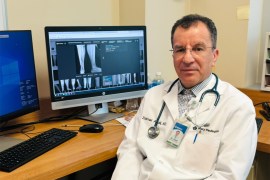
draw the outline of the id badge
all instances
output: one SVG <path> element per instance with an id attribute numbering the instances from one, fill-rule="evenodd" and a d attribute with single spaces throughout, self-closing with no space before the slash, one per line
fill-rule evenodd
<path id="1" fill-rule="evenodd" d="M 176 148 L 179 146 L 187 131 L 189 127 L 186 123 L 180 122 L 176 122 L 169 137 L 167 141 L 168 144 L 173 147 Z"/>

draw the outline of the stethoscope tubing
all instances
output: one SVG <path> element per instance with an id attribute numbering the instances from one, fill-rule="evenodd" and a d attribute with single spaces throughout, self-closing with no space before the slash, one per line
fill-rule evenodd
<path id="1" fill-rule="evenodd" d="M 212 73 L 215 77 L 216 78 L 216 82 L 214 86 L 212 86 L 214 87 L 203 92 L 200 98 L 199 102 L 201 103 L 203 100 L 204 96 L 208 93 L 212 93 L 216 95 L 216 99 L 214 105 L 215 106 L 217 106 L 218 103 L 220 98 L 220 95 L 217 90 L 218 80 L 218 78 L 216 74 Z"/>
<path id="2" fill-rule="evenodd" d="M 163 100 L 162 106 L 160 110 L 157 118 L 155 122 L 154 127 L 157 127 L 159 122 L 159 120 L 162 114 L 166 104 Z M 171 85 L 168 90 L 167 93 L 169 93 L 170 92 L 172 88 L 179 79 L 176 79 Z"/>
<path id="3" fill-rule="evenodd" d="M 161 116 L 164 110 L 166 104 L 165 101 L 163 101 L 162 106 L 160 110 L 157 118 L 155 122 L 154 126 L 150 127 L 148 131 L 148 136 L 153 139 L 154 138 L 158 136 L 159 132 L 158 124 Z M 215 77 L 216 78 L 216 82 L 213 88 L 207 90 L 203 92 L 200 98 L 199 103 L 202 103 L 204 96 L 208 93 L 212 93 L 216 95 L 216 99 L 214 105 L 214 107 L 216 107 L 219 101 L 220 97 L 220 95 L 217 90 L 218 82 L 218 78 L 216 74 L 212 73 Z M 179 78 L 172 83 L 167 92 L 168 93 L 170 92 L 174 85 L 178 82 Z"/>

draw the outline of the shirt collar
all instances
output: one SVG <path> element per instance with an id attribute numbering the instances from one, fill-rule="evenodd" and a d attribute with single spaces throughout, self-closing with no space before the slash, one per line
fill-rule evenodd
<path id="1" fill-rule="evenodd" d="M 197 96 L 197 95 L 201 90 L 207 86 L 211 79 L 213 75 L 211 73 L 208 78 L 207 78 L 203 81 L 200 83 L 196 85 L 190 89 L 188 90 L 191 90 L 194 95 Z M 179 88 L 178 89 L 179 94 L 185 89 L 182 85 L 180 81 L 178 83 L 179 87 L 178 85 Z"/>

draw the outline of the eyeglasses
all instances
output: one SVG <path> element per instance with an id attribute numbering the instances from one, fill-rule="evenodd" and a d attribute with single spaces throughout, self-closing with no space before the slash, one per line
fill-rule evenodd
<path id="1" fill-rule="evenodd" d="M 198 57 L 203 56 L 206 52 L 208 48 L 210 48 L 214 49 L 214 47 L 206 47 L 201 45 L 197 45 L 191 48 L 192 49 L 183 47 L 178 47 L 174 49 L 170 50 L 171 51 L 174 53 L 172 54 L 178 58 L 180 58 L 184 56 L 187 52 L 187 50 L 190 52 L 193 57 Z"/>

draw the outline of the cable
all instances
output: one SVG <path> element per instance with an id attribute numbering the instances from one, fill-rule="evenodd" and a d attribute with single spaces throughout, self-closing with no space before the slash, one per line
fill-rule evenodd
<path id="1" fill-rule="evenodd" d="M 79 108 L 81 109 L 77 110 L 70 114 L 66 115 L 52 116 L 54 117 L 45 118 L 41 120 L 30 122 L 17 124 L 8 126 L 4 126 L 0 128 L 0 132 L 1 132 L 14 129 L 29 125 L 33 125 L 35 124 L 47 122 L 58 121 L 69 119 L 76 116 L 78 114 L 84 111 L 86 109 L 82 108 Z"/>
<path id="2" fill-rule="evenodd" d="M 77 118 L 89 116 L 93 114 L 99 110 L 99 109 L 103 107 L 99 105 L 95 105 L 96 109 L 92 112 L 88 114 L 84 115 L 80 115 L 80 117 L 77 117 Z"/>
<path id="3" fill-rule="evenodd" d="M 256 106 L 260 105 L 264 103 L 270 103 L 270 102 L 266 101 L 265 102 L 261 102 L 253 105 Z"/>
<path id="4" fill-rule="evenodd" d="M 21 133 L 28 137 L 30 140 L 31 137 L 27 134 L 30 132 L 34 130 L 35 130 L 35 126 L 33 125 L 29 126 L 27 126 L 22 128 L 21 131 Z M 30 130 L 30 128 L 31 128 L 31 129 Z"/>
<path id="5" fill-rule="evenodd" d="M 31 125 L 36 124 L 41 122 L 37 121 L 35 122 L 31 122 L 18 124 L 7 126 L 1 128 L 0 131 L 1 132 L 14 129 L 29 125 Z"/>
<path id="6" fill-rule="evenodd" d="M 0 129 L 3 127 L 5 127 L 7 123 L 7 121 L 3 121 L 5 122 L 1 122 Z"/>

